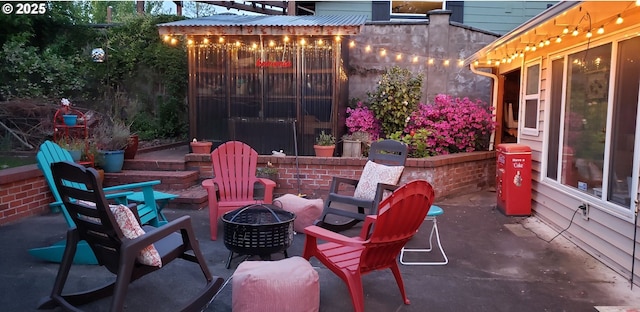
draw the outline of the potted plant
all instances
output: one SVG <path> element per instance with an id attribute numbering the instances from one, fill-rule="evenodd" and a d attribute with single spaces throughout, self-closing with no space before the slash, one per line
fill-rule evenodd
<path id="1" fill-rule="evenodd" d="M 258 167 L 256 170 L 256 178 L 265 178 L 270 180 L 276 182 L 278 178 L 278 170 L 271 162 L 267 162 L 267 165 L 264 167 Z M 254 198 L 259 199 L 264 197 L 264 185 L 260 183 L 256 183 L 254 186 Z"/>
<path id="2" fill-rule="evenodd" d="M 71 156 L 76 163 L 81 160 L 86 147 L 86 143 L 84 139 L 78 138 L 62 138 L 56 142 L 60 147 L 68 151 Z"/>
<path id="3" fill-rule="evenodd" d="M 317 157 L 332 157 L 335 149 L 335 138 L 332 134 L 328 134 L 323 130 L 317 138 L 314 147 L 315 152 Z"/>
<path id="4" fill-rule="evenodd" d="M 207 154 L 211 153 L 212 142 L 204 141 L 198 141 L 195 137 L 192 142 L 190 144 L 192 151 L 192 153 L 199 154 Z"/>
<path id="5" fill-rule="evenodd" d="M 363 144 L 368 146 L 371 142 L 370 134 L 362 131 L 358 131 L 353 133 L 344 135 L 342 138 L 343 148 L 342 157 L 362 157 L 362 148 Z"/>
<path id="6" fill-rule="evenodd" d="M 124 150 L 129 143 L 130 137 L 130 129 L 127 124 L 120 120 L 114 120 L 110 121 L 102 121 L 97 127 L 93 129 L 93 138 L 99 151 L 100 156 L 100 164 L 106 173 L 116 172 L 120 172 L 124 163 Z"/>

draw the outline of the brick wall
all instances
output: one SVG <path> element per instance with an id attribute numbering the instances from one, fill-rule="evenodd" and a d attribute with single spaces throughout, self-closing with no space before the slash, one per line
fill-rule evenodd
<path id="1" fill-rule="evenodd" d="M 408 159 L 400 183 L 418 179 L 425 179 L 434 186 L 437 198 L 477 191 L 495 185 L 495 152 L 485 152 L 487 151 L 438 156 L 421 159 Z M 298 193 L 298 175 L 300 179 L 300 193 L 305 194 L 312 199 L 326 196 L 333 176 L 359 179 L 367 159 L 353 158 L 325 158 L 306 156 L 298 156 L 298 169 L 296 169 L 296 158 L 291 156 L 284 157 L 264 156 L 260 155 L 258 159 L 258 166 L 263 166 L 270 161 L 278 170 L 278 176 L 276 190 L 276 194 Z M 212 177 L 212 171 L 209 155 L 187 154 L 186 159 L 188 163 L 187 167 L 194 170 L 199 170 L 201 179 Z"/>
<path id="2" fill-rule="evenodd" d="M 54 201 L 47 184 L 41 172 L 36 165 L 30 165 L 7 169 L 0 170 L 0 226 L 15 222 L 26 217 L 43 214 L 50 211 L 48 204 Z"/>
<path id="3" fill-rule="evenodd" d="M 440 156 L 421 159 L 408 159 L 401 179 L 401 183 L 417 179 L 427 180 L 435 187 L 436 197 L 445 197 L 477 191 L 495 185 L 495 152 L 474 152 Z M 351 158 L 324 158 L 305 156 L 298 157 L 297 166 L 295 157 L 287 157 L 259 156 L 259 166 L 264 166 L 269 161 L 279 170 L 275 194 L 298 193 L 298 176 L 300 180 L 300 192 L 312 198 L 326 197 L 332 177 L 337 176 L 358 179 L 367 159 Z M 15 222 L 26 217 L 48 213 L 50 210 L 48 204 L 54 201 L 44 177 L 35 164 L 10 169 L 0 170 L 0 226 Z M 199 170 L 201 179 L 212 177 L 212 172 L 209 155 L 186 154 L 187 166 L 190 170 Z"/>

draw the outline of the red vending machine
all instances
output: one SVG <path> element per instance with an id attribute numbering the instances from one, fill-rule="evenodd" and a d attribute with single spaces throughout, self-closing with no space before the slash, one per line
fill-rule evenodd
<path id="1" fill-rule="evenodd" d="M 497 155 L 496 178 L 497 206 L 500 211 L 509 216 L 527 216 L 531 214 L 531 150 L 529 146 L 518 144 L 499 144 L 496 149 Z"/>

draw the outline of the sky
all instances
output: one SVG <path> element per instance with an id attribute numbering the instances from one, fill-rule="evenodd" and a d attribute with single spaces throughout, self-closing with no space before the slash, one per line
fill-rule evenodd
<path id="1" fill-rule="evenodd" d="M 200 4 L 200 6 L 204 7 L 203 14 L 207 16 L 213 14 L 229 13 L 233 13 L 241 15 L 259 15 L 256 13 L 250 12 L 234 9 L 228 9 L 224 7 L 214 5 Z M 196 17 L 195 6 L 195 1 L 183 1 L 183 15 L 190 18 Z M 170 14 L 176 14 L 176 4 L 172 1 L 164 1 L 163 8 L 163 13 Z"/>

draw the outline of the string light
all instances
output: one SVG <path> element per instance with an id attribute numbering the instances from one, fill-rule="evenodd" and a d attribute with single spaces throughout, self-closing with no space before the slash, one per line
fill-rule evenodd
<path id="1" fill-rule="evenodd" d="M 193 45 L 194 42 L 193 39 L 188 39 L 187 44 L 189 45 Z"/>
<path id="2" fill-rule="evenodd" d="M 540 47 L 544 47 L 544 42 L 541 40 L 538 46 Z"/>
<path id="3" fill-rule="evenodd" d="M 351 48 L 355 47 L 356 43 L 355 45 L 355 41 L 351 40 L 353 41 L 350 41 L 349 45 Z"/>
<path id="4" fill-rule="evenodd" d="M 208 38 L 204 38 L 203 41 L 204 44 L 208 44 L 209 43 L 209 39 Z"/>
<path id="5" fill-rule="evenodd" d="M 165 35 L 163 38 L 165 42 L 166 42 L 170 41 L 171 37 L 169 35 Z"/>
<path id="6" fill-rule="evenodd" d="M 448 59 L 446 60 L 444 60 L 443 65 L 445 66 L 449 66 L 450 62 Z"/>
<path id="7" fill-rule="evenodd" d="M 549 44 L 550 46 L 550 40 L 548 39 L 546 39 L 544 43 L 544 45 L 548 46 Z"/>
<path id="8" fill-rule="evenodd" d="M 396 60 L 400 61 L 401 59 L 402 61 L 402 54 L 398 53 L 396 56 Z"/>
<path id="9" fill-rule="evenodd" d="M 366 53 L 367 52 L 370 52 L 371 50 L 371 46 L 369 45 L 368 44 L 365 48 Z"/>
<path id="10" fill-rule="evenodd" d="M 434 63 L 434 59 L 433 58 L 429 58 L 428 60 L 428 64 L 431 65 L 435 64 Z"/>
<path id="11" fill-rule="evenodd" d="M 554 41 L 557 43 L 558 43 L 562 42 L 562 40 L 560 36 L 557 36 L 556 40 Z"/>
<path id="12" fill-rule="evenodd" d="M 306 41 L 303 37 L 300 41 L 301 46 L 302 45 L 305 45 L 306 43 Z"/>
<path id="13" fill-rule="evenodd" d="M 616 24 L 618 24 L 618 25 L 623 23 L 624 19 L 622 18 L 620 14 L 618 14 L 618 16 L 616 20 Z"/>
<path id="14" fill-rule="evenodd" d="M 592 36 L 592 32 L 590 31 L 589 30 L 586 34 L 587 39 L 588 38 L 591 38 Z"/>
<path id="15" fill-rule="evenodd" d="M 526 45 L 525 49 L 523 49 L 527 52 L 531 50 L 529 49 L 531 49 L 529 45 Z"/>
<path id="16" fill-rule="evenodd" d="M 380 52 L 381 56 L 385 56 L 386 54 L 386 50 L 384 49 L 383 48 Z"/>
<path id="17" fill-rule="evenodd" d="M 413 63 L 417 63 L 419 60 L 418 56 L 414 56 L 412 60 Z"/>
<path id="18" fill-rule="evenodd" d="M 572 33 L 573 36 L 577 36 L 579 33 L 577 26 Z"/>
<path id="19" fill-rule="evenodd" d="M 173 46 L 174 45 L 177 43 L 177 39 L 175 38 L 171 38 L 170 42 Z"/>
<path id="20" fill-rule="evenodd" d="M 569 29 L 568 26 L 563 29 L 563 34 L 568 34 L 569 33 Z"/>
<path id="21" fill-rule="evenodd" d="M 319 46 L 320 44 L 320 46 L 324 44 L 324 43 L 323 39 L 319 39 L 317 42 Z"/>
<path id="22" fill-rule="evenodd" d="M 602 25 L 602 27 L 601 25 L 599 29 L 598 27 L 597 34 L 603 34 L 604 32 L 604 25 Z"/>

